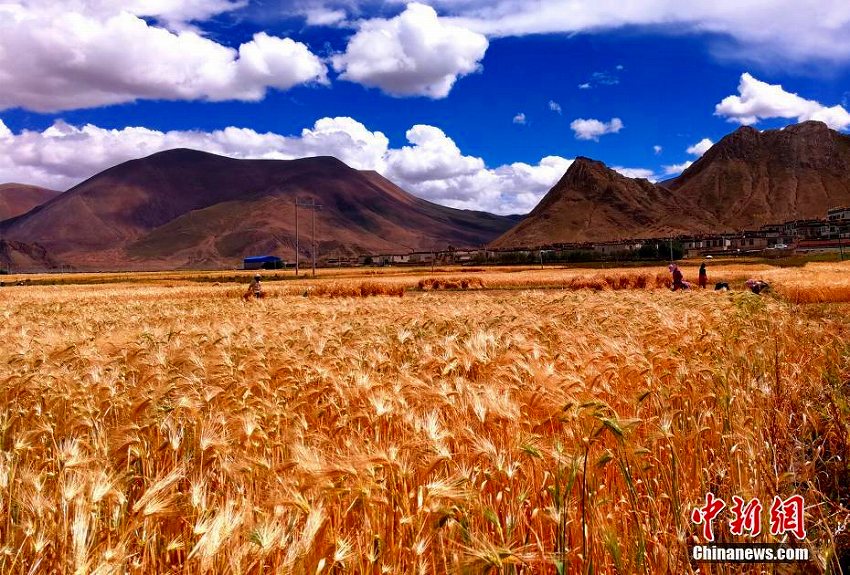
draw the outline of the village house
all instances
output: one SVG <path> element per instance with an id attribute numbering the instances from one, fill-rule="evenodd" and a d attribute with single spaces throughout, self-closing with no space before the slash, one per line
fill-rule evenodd
<path id="1" fill-rule="evenodd" d="M 727 251 L 732 248 L 732 236 L 722 235 L 709 235 L 705 236 L 699 236 L 684 238 L 681 242 L 685 253 L 685 257 L 697 257 L 708 254 Z"/>
<path id="2" fill-rule="evenodd" d="M 382 254 L 378 255 L 372 256 L 372 265 L 385 266 L 404 264 L 410 263 L 410 254 Z"/>
<path id="3" fill-rule="evenodd" d="M 455 250 L 455 261 L 459 263 L 464 263 L 472 261 L 473 257 L 477 256 L 480 250 Z"/>
<path id="4" fill-rule="evenodd" d="M 761 227 L 758 233 L 767 239 L 767 247 L 772 248 L 778 245 L 787 246 L 793 243 L 793 234 L 786 233 L 785 224 L 769 224 Z"/>
<path id="5" fill-rule="evenodd" d="M 730 239 L 730 250 L 744 252 L 762 250 L 768 247 L 768 238 L 764 235 L 757 232 L 747 232 L 735 236 Z"/>
<path id="6" fill-rule="evenodd" d="M 786 222 L 786 233 L 792 236 L 795 240 L 818 239 L 820 236 L 823 224 L 822 220 L 814 219 L 798 220 Z"/>
<path id="7" fill-rule="evenodd" d="M 623 241 L 619 242 L 598 243 L 593 245 L 593 251 L 605 255 L 609 255 L 637 251 L 643 246 L 643 242 L 633 241 Z"/>
<path id="8" fill-rule="evenodd" d="M 827 220 L 830 222 L 850 223 L 850 207 L 837 207 L 828 210 L 827 215 Z"/>
<path id="9" fill-rule="evenodd" d="M 412 264 L 418 264 L 425 263 L 429 264 L 436 260 L 436 252 L 430 251 L 421 251 L 419 252 L 412 252 L 409 256 L 409 262 Z"/>

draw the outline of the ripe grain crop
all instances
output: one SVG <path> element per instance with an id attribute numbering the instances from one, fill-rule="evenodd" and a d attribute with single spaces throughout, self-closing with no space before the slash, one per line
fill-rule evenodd
<path id="1" fill-rule="evenodd" d="M 393 296 L 403 297 L 405 289 L 403 285 L 371 281 L 358 283 L 354 282 L 344 282 L 322 283 L 311 289 L 305 290 L 305 295 L 333 297 L 350 297 Z"/>
<path id="2" fill-rule="evenodd" d="M 301 297 L 324 282 L 268 284 L 269 299 L 244 303 L 234 285 L 32 287 L 0 291 L 0 573 L 690 573 L 696 568 L 687 560 L 687 544 L 700 538 L 689 514 L 709 490 L 724 498 L 804 495 L 812 572 L 826 572 L 849 547 L 840 526 L 848 524 L 850 325 L 844 307 L 810 309 L 778 298 L 741 293 L 674 293 L 656 288 L 656 272 L 544 273 L 533 283 L 530 272 L 481 275 L 483 284 L 517 289 L 411 292 L 405 297 Z M 539 290 L 518 288 L 575 286 L 602 277 L 606 286 Z M 418 278 L 380 278 L 390 286 L 416 287 Z M 801 283 L 790 273 L 772 278 L 777 284 Z M 724 572 L 724 567 L 702 566 L 700 573 Z M 715 528 L 728 540 L 728 528 L 718 523 Z"/>
<path id="3" fill-rule="evenodd" d="M 417 288 L 422 291 L 441 290 L 452 290 L 483 289 L 486 285 L 480 277 L 462 277 L 438 278 L 428 277 L 420 280 L 417 285 Z"/>

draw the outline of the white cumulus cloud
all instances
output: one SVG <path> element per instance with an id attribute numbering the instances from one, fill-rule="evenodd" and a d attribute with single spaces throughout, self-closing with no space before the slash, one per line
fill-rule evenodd
<path id="1" fill-rule="evenodd" d="M 202 22 L 220 14 L 240 9 L 248 5 L 249 0 L 12 0 L 4 5 L 7 9 L 52 13 L 58 17 L 67 12 L 83 14 L 90 17 L 107 17 L 123 12 L 154 19 L 171 29 L 192 29 L 195 22 Z"/>
<path id="2" fill-rule="evenodd" d="M 564 173 L 573 161 L 556 156 L 545 157 L 535 165 L 520 162 L 501 166 L 493 169 L 487 167 L 481 158 L 464 155 L 453 140 L 440 129 L 430 126 L 418 125 L 407 131 L 407 139 L 413 145 L 388 151 L 384 173 L 390 179 L 415 194 L 435 202 L 458 208 L 490 211 L 496 213 L 525 213 L 531 210 Z"/>
<path id="3" fill-rule="evenodd" d="M 613 166 L 611 169 L 629 178 L 642 179 L 646 179 L 651 181 L 655 181 L 656 177 L 653 170 L 642 168 L 632 168 L 617 166 Z"/>
<path id="4" fill-rule="evenodd" d="M 666 175 L 676 175 L 680 174 L 693 164 L 693 161 L 686 161 L 680 164 L 668 165 L 663 166 L 665 176 Z"/>
<path id="5" fill-rule="evenodd" d="M 710 149 L 714 145 L 713 141 L 708 138 L 704 138 L 692 146 L 687 148 L 686 153 L 697 156 L 701 156 Z"/>
<path id="6" fill-rule="evenodd" d="M 519 113 L 514 116 L 513 121 L 514 124 L 520 124 L 524 125 L 527 121 L 526 116 L 524 113 Z"/>
<path id="7" fill-rule="evenodd" d="M 418 196 L 449 206 L 507 214 L 529 212 L 566 170 L 573 160 L 554 156 L 543 157 L 536 165 L 520 162 L 489 168 L 482 158 L 463 154 L 454 141 L 439 128 L 418 124 L 406 132 L 409 145 L 392 149 L 386 136 L 349 117 L 322 118 L 298 135 L 289 136 L 234 127 L 211 131 L 159 131 L 141 127 L 107 129 L 92 125 L 75 126 L 59 121 L 43 131 L 25 130 L 15 134 L 0 120 L 0 183 L 14 181 L 64 190 L 105 169 L 122 162 L 172 148 L 192 148 L 236 158 L 287 159 L 331 154 L 357 169 L 376 170 Z"/>
<path id="8" fill-rule="evenodd" d="M 360 22 L 357 33 L 349 41 L 345 52 L 332 57 L 333 66 L 341 78 L 379 89 L 394 96 L 424 96 L 435 99 L 446 98 L 458 78 L 478 71 L 488 46 L 488 40 L 483 35 L 444 21 L 431 6 L 411 2 L 402 14 L 390 19 L 371 19 Z"/>
<path id="9" fill-rule="evenodd" d="M 624 127 L 623 123 L 620 119 L 615 117 L 609 121 L 605 122 L 595 119 L 586 119 L 580 118 L 575 120 L 570 124 L 570 128 L 574 131 L 576 138 L 580 140 L 592 140 L 597 141 L 602 135 L 618 133 Z"/>
<path id="10" fill-rule="evenodd" d="M 672 34 L 701 35 L 717 55 L 725 59 L 778 63 L 784 65 L 815 61 L 828 62 L 845 62 L 850 61 L 850 4 L 845 0 L 649 0 L 627 2 L 620 0 L 536 0 L 429 0 L 428 4 L 439 9 L 455 24 L 492 37 L 501 37 L 556 33 L 600 33 L 623 28 L 648 27 L 656 34 L 668 29 Z M 375 6 L 374 0 L 277 0 L 290 10 L 303 11 L 305 6 L 359 12 Z M 402 6 L 407 0 L 387 0 L 383 4 Z"/>
<path id="11" fill-rule="evenodd" d="M 687 153 L 694 156 L 701 157 L 706 151 L 712 147 L 713 143 L 709 138 L 704 138 L 686 149 Z M 691 160 L 687 160 L 682 163 L 662 166 L 664 175 L 677 175 L 682 173 L 695 162 Z"/>
<path id="12" fill-rule="evenodd" d="M 654 145 L 653 148 L 654 154 L 657 155 L 661 154 L 663 150 L 663 147 L 660 145 Z"/>
<path id="13" fill-rule="evenodd" d="M 330 26 L 339 24 L 345 21 L 347 15 L 344 10 L 322 9 L 324 8 L 310 8 L 305 11 L 305 16 L 307 24 L 313 26 Z"/>
<path id="14" fill-rule="evenodd" d="M 850 4 L 844 0 L 693 0 L 686 2 L 679 0 L 643 0 L 639 2 L 626 2 L 619 0 L 540 0 L 529 2 L 513 0 L 433 0 L 435 5 L 450 11 L 458 24 L 494 37 L 577 32 L 593 33 L 628 27 L 652 27 L 655 32 L 666 28 L 678 34 L 715 34 L 707 39 L 721 56 L 740 60 L 781 62 L 832 61 L 850 61 Z"/>
<path id="15" fill-rule="evenodd" d="M 26 131 L 0 138 L 0 182 L 17 181 L 63 190 L 115 164 L 161 151 L 176 148 L 191 148 L 238 158 L 285 159 L 319 155 L 334 155 L 355 168 L 366 169 L 382 168 L 389 141 L 381 132 L 371 132 L 352 118 L 322 118 L 311 128 L 304 129 L 299 136 L 284 136 L 272 133 L 261 133 L 250 129 L 231 127 L 210 132 L 194 131 L 160 131 L 139 127 L 129 127 L 118 130 L 101 128 L 90 124 L 79 127 L 58 121 L 44 131 Z"/>
<path id="16" fill-rule="evenodd" d="M 425 125 L 416 125 L 406 132 L 406 138 L 412 145 L 389 151 L 387 172 L 395 179 L 403 182 L 418 183 L 436 180 L 443 180 L 477 173 L 484 168 L 484 162 L 480 157 L 464 156 L 454 141 L 439 128 Z"/>
<path id="17" fill-rule="evenodd" d="M 561 105 L 557 102 L 550 100 L 548 104 L 550 110 L 559 114 L 562 114 L 562 109 Z"/>
<path id="18" fill-rule="evenodd" d="M 828 107 L 814 100 L 808 100 L 795 93 L 788 92 L 780 85 L 774 85 L 758 80 L 748 73 L 743 73 L 738 88 L 739 95 L 731 95 L 725 98 L 716 106 L 715 114 L 726 118 L 730 121 L 746 125 L 756 124 L 760 119 L 775 118 L 793 119 L 797 121 L 818 120 L 823 122 L 834 129 L 843 130 L 850 127 L 850 113 L 840 105 Z"/>
<path id="19" fill-rule="evenodd" d="M 94 107 L 146 99 L 185 100 L 260 100 L 272 88 L 285 90 L 299 84 L 326 82 L 326 66 L 305 44 L 260 32 L 237 49 L 227 47 L 201 35 L 186 23 L 187 19 L 206 17 L 238 5 L 223 0 L 186 2 L 169 1 L 128 3 L 126 8 L 115 3 L 80 0 L 76 2 L 0 3 L 0 109 L 19 107 L 44 112 Z M 142 16 L 164 19 L 175 30 L 148 22 Z"/>
<path id="20" fill-rule="evenodd" d="M 483 166 L 479 169 L 442 178 L 418 180 L 406 180 L 402 174 L 391 171 L 386 175 L 415 194 L 435 202 L 462 209 L 482 210 L 503 214 L 517 214 L 530 212 L 545 194 L 563 175 L 573 160 L 555 156 L 543 157 L 536 165 L 518 162 L 491 169 Z"/>
<path id="21" fill-rule="evenodd" d="M 686 149 L 687 153 L 694 156 L 701 157 L 706 151 L 712 147 L 713 143 L 709 138 L 704 138 Z M 678 175 L 682 173 L 694 163 L 694 160 L 687 160 L 682 163 L 662 166 L 664 176 Z"/>

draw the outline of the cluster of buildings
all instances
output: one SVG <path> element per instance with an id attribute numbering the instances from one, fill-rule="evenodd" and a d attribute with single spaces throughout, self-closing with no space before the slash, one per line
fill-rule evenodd
<path id="1" fill-rule="evenodd" d="M 756 230 L 749 230 L 741 232 L 677 238 L 682 244 L 686 257 L 697 257 L 705 255 L 721 255 L 731 253 L 757 253 L 772 251 L 801 253 L 818 252 L 843 252 L 850 241 L 850 207 L 829 209 L 825 219 L 794 220 L 779 224 L 767 224 Z"/>
<path id="2" fill-rule="evenodd" d="M 322 262 L 324 266 L 355 266 L 452 265 L 502 263 L 523 263 L 570 260 L 623 258 L 654 259 L 665 259 L 675 251 L 677 257 L 694 258 L 709 255 L 788 255 L 792 253 L 843 252 L 846 248 L 850 255 L 850 207 L 829 209 L 825 219 L 794 220 L 779 224 L 764 225 L 755 230 L 688 236 L 626 240 L 611 242 L 576 243 L 506 249 L 473 248 L 436 251 L 418 251 L 324 258 Z M 284 266 L 277 257 L 274 262 L 264 261 L 260 258 L 249 258 L 255 261 L 245 261 L 245 266 L 270 267 Z"/>
<path id="3" fill-rule="evenodd" d="M 755 230 L 676 237 L 625 240 L 613 242 L 591 242 L 496 250 L 483 248 L 432 252 L 417 252 L 379 255 L 363 257 L 347 263 L 363 265 L 403 265 L 452 264 L 549 260 L 565 259 L 574 254 L 603 259 L 621 256 L 625 258 L 643 253 L 650 259 L 656 254 L 663 259 L 675 248 L 677 254 L 687 258 L 702 257 L 708 255 L 786 255 L 794 253 L 843 252 L 847 248 L 850 255 L 850 207 L 828 209 L 826 219 L 793 220 L 780 224 L 765 225 Z"/>

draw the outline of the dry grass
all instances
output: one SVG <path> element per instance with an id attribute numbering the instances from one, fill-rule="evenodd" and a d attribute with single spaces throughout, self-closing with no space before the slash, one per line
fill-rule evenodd
<path id="1" fill-rule="evenodd" d="M 422 291 L 441 290 L 456 290 L 479 289 L 485 289 L 485 282 L 480 277 L 439 278 L 427 277 L 418 281 L 417 288 Z"/>
<path id="2" fill-rule="evenodd" d="M 780 296 L 794 303 L 802 304 L 815 303 L 845 303 L 850 302 L 850 262 L 840 264 L 809 264 L 799 270 L 775 270 L 765 274 L 774 285 Z"/>
<path id="3" fill-rule="evenodd" d="M 359 297 L 382 296 L 392 296 L 403 297 L 405 290 L 404 286 L 377 282 L 346 283 L 341 283 L 337 282 L 320 284 L 313 288 L 305 291 L 303 295 L 308 295 L 330 297 Z"/>
<path id="4" fill-rule="evenodd" d="M 243 304 L 240 286 L 184 286 L 45 287 L 1 290 L 0 367 L 0 573 L 558 573 L 692 573 L 685 546 L 697 535 L 688 514 L 709 489 L 725 498 L 804 494 L 813 572 L 822 572 L 844 545 L 838 527 L 848 519 L 849 327 L 845 307 L 802 308 L 776 298 L 708 292 L 674 293 L 654 288 L 667 277 L 643 270 L 586 274 L 547 270 L 482 274 L 486 288 L 568 287 L 578 291 L 413 292 L 404 298 L 359 296 L 418 287 L 418 278 L 267 284 L 271 298 Z M 776 286 L 805 286 L 811 276 L 766 275 Z M 350 296 L 337 299 L 301 297 L 307 288 L 315 295 Z M 745 278 L 748 270 L 728 270 L 728 278 Z M 844 268 L 817 272 L 832 279 Z"/>
<path id="5" fill-rule="evenodd" d="M 652 274 L 643 272 L 578 274 L 559 272 L 516 275 L 501 278 L 492 273 L 487 275 L 487 283 L 480 277 L 427 277 L 418 281 L 417 288 L 422 291 L 441 290 L 494 289 L 537 289 L 541 288 L 573 290 L 628 290 L 667 287 L 671 285 L 669 274 Z"/>

